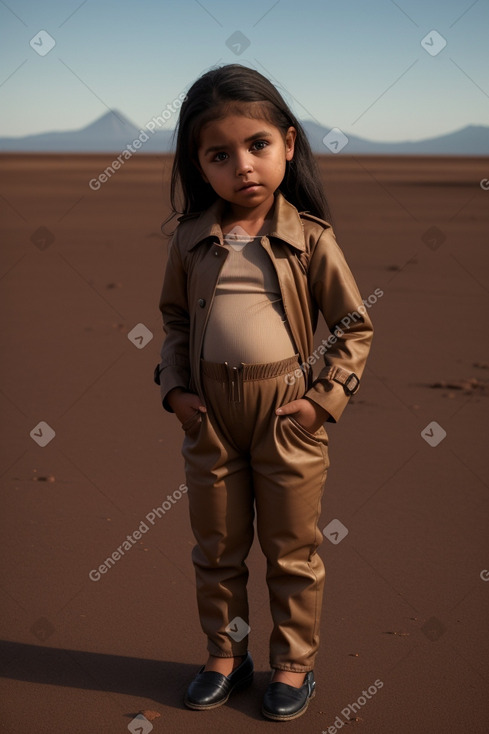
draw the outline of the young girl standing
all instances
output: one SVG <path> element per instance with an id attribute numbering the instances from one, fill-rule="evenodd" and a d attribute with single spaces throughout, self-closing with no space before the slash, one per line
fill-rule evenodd
<path id="1" fill-rule="evenodd" d="M 247 557 L 253 540 L 255 512 L 258 538 L 267 562 L 267 581 L 273 627 L 270 639 L 271 679 L 263 700 L 262 713 L 271 720 L 290 720 L 304 713 L 315 692 L 314 663 L 317 654 L 325 570 L 317 550 L 323 538 L 318 526 L 323 488 L 329 463 L 325 422 L 336 422 L 359 385 L 373 334 L 369 315 L 357 313 L 362 299 L 333 233 L 313 156 L 302 128 L 272 84 L 258 72 L 237 64 L 208 71 L 191 87 L 181 107 L 171 193 L 173 213 L 177 213 L 177 186 L 182 198 L 183 212 L 171 243 L 160 302 L 166 336 L 155 375 L 165 409 L 175 413 L 185 433 L 183 444 L 191 525 L 197 543 L 191 554 L 195 570 L 200 623 L 207 638 L 208 659 L 186 691 L 185 705 L 198 711 L 224 705 L 231 693 L 252 683 L 253 663 L 248 647 Z M 323 367 L 315 380 L 312 374 L 315 329 L 320 311 L 331 331 Z"/>

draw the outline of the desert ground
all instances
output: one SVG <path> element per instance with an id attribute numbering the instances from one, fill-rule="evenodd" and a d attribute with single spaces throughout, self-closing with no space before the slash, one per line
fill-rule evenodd
<path id="1" fill-rule="evenodd" d="M 181 702 L 187 686 L 207 657 L 206 642 L 198 622 L 183 460 L 180 451 L 183 434 L 174 416 L 163 410 L 153 376 L 163 337 L 158 303 L 169 243 L 159 228 L 168 211 L 170 157 L 138 154 L 101 182 L 99 177 L 115 157 L 111 155 L 11 155 L 1 156 L 2 181 L 0 203 L 3 226 L 0 290 L 2 305 L 1 440 L 1 703 L 0 731 L 10 734 L 114 734 L 126 732 L 267 732 L 279 725 L 261 718 L 261 697 L 269 681 L 268 640 L 271 629 L 263 556 L 256 539 L 249 558 L 250 647 L 256 670 L 254 685 L 209 713 L 189 711 Z M 282 725 L 290 734 L 347 731 L 369 734 L 483 734 L 489 730 L 488 687 L 489 549 L 487 526 L 489 478 L 487 436 L 489 366 L 488 313 L 489 158 L 359 157 L 330 154 L 319 159 L 335 232 L 365 299 L 379 288 L 383 295 L 368 305 L 376 333 L 361 388 L 336 425 L 328 424 L 331 464 L 323 496 L 321 526 L 342 529 L 338 543 L 326 531 L 319 551 L 326 567 L 326 585 L 316 677 L 317 693 L 304 717 Z M 125 553 L 110 565 L 103 564 L 125 542 Z M 322 323 L 316 335 L 318 345 L 328 331 Z"/>

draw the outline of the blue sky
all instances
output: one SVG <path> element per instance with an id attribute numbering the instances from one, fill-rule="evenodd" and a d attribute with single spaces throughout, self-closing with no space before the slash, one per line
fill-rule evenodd
<path id="1" fill-rule="evenodd" d="M 489 124 L 489 0 L 335 0 L 249 0 L 245 3 L 222 0 L 133 0 L 0 0 L 1 67 L 0 72 L 0 136 L 82 128 L 114 107 L 140 127 L 171 104 L 199 75 L 212 66 L 237 62 L 258 69 L 274 82 L 300 119 L 312 119 L 324 125 L 374 140 L 415 140 L 450 132 L 469 124 Z M 55 40 L 55 46 L 42 57 L 28 43 L 43 29 Z M 237 55 L 228 39 L 238 31 L 250 45 Z M 173 128 L 176 120 L 170 119 L 166 127 Z"/>

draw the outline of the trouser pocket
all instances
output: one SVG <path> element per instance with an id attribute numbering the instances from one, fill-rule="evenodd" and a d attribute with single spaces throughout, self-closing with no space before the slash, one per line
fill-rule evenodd
<path id="1" fill-rule="evenodd" d="M 202 422 L 202 414 L 200 411 L 196 411 L 193 415 L 188 418 L 185 422 L 180 425 L 182 429 L 186 434 L 191 435 L 195 434 L 198 430 Z"/>

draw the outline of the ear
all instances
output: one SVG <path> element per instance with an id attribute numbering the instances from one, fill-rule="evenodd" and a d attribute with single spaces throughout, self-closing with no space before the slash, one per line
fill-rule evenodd
<path id="1" fill-rule="evenodd" d="M 292 126 L 288 128 L 285 137 L 285 148 L 286 160 L 289 161 L 293 159 L 295 148 L 295 143 L 297 132 L 295 128 Z"/>

